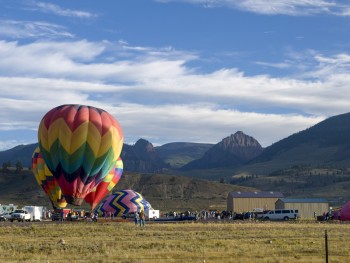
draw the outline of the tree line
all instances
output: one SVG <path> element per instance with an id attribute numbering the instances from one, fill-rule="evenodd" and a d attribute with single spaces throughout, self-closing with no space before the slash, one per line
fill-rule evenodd
<path id="1" fill-rule="evenodd" d="M 7 161 L 2 164 L 2 171 L 4 172 L 8 172 L 11 170 L 9 169 L 13 167 L 13 166 L 11 162 L 9 161 Z M 19 172 L 23 171 L 24 168 L 21 162 L 19 161 L 17 162 L 16 163 L 14 167 L 15 167 L 15 172 Z"/>

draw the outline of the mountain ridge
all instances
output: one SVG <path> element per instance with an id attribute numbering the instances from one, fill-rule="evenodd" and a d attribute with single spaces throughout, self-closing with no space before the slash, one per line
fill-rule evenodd
<path id="1" fill-rule="evenodd" d="M 206 152 L 202 158 L 193 161 L 183 166 L 182 169 L 183 170 L 216 168 L 224 166 L 234 166 L 238 167 L 242 165 L 260 154 L 263 150 L 259 142 L 252 137 L 245 134 L 241 131 L 237 131 L 236 133 L 229 136 L 223 139 L 212 147 Z"/>
<path id="2" fill-rule="evenodd" d="M 331 117 L 309 128 L 291 135 L 263 149 L 259 154 L 247 155 L 242 154 L 240 162 L 230 161 L 223 165 L 216 166 L 200 166 L 189 169 L 179 169 L 189 163 L 203 159 L 210 163 L 218 159 L 223 160 L 229 159 L 233 149 L 237 150 L 242 145 L 246 146 L 245 150 L 249 153 L 249 146 L 261 150 L 258 143 L 247 137 L 243 138 L 243 132 L 238 131 L 236 138 L 233 133 L 216 144 L 173 143 L 155 147 L 149 142 L 143 139 L 134 145 L 124 145 L 122 156 L 125 167 L 125 172 L 133 172 L 127 170 L 138 169 L 145 175 L 149 171 L 163 175 L 182 176 L 230 183 L 236 185 L 254 188 L 265 191 L 278 191 L 286 193 L 286 196 L 292 196 L 301 197 L 306 195 L 315 197 L 328 196 L 335 199 L 339 197 L 350 198 L 350 156 L 350 112 Z M 24 146 L 18 146 L 0 153 L 0 162 L 9 161 L 15 164 L 17 160 L 26 160 L 30 164 L 32 152 L 35 148 L 36 144 Z M 215 148 L 220 148 L 221 152 L 214 152 Z M 134 167 L 127 164 L 130 160 Z M 161 180 L 160 176 L 157 180 Z"/>
<path id="3" fill-rule="evenodd" d="M 151 172 L 173 171 L 185 175 L 186 171 L 206 169 L 226 168 L 235 171 L 266 174 L 297 165 L 323 165 L 350 166 L 350 123 L 350 112 L 331 117 L 309 128 L 289 136 L 264 149 L 253 137 L 246 135 L 241 131 L 226 137 L 216 144 L 188 143 L 184 142 L 167 144 L 155 147 L 148 140 L 140 139 L 133 145 L 123 144 L 122 156 L 126 171 Z M 31 167 L 31 156 L 37 144 L 17 146 L 8 150 L 0 152 L 0 164 L 10 160 L 13 166 L 19 160 L 26 167 Z"/>

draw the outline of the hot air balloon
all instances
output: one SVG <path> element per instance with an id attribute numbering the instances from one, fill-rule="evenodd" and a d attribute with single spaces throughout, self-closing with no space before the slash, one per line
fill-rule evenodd
<path id="1" fill-rule="evenodd" d="M 34 151 L 32 157 L 32 171 L 35 177 L 37 182 L 48 196 L 54 208 L 64 208 L 68 205 L 64 197 L 63 197 L 61 189 L 56 180 L 44 162 L 38 146 Z"/>
<path id="2" fill-rule="evenodd" d="M 108 175 L 104 177 L 103 181 L 98 184 L 92 191 L 85 196 L 84 200 L 91 205 L 91 209 L 94 210 L 96 206 L 100 203 L 105 196 L 112 191 L 113 187 L 118 183 L 122 175 L 123 169 L 123 163 L 121 158 L 118 158 L 118 160 L 115 165 L 111 170 Z"/>
<path id="3" fill-rule="evenodd" d="M 86 195 L 94 189 L 104 178 L 114 166 L 120 155 L 123 144 L 123 135 L 122 130 L 118 122 L 107 112 L 101 109 L 90 106 L 80 105 L 63 105 L 52 109 L 43 117 L 40 123 L 38 131 L 38 139 L 40 150 L 45 162 L 60 186 L 67 203 L 75 205 L 81 205 Z"/>
<path id="4" fill-rule="evenodd" d="M 127 190 L 121 190 L 114 193 L 105 199 L 103 202 L 96 210 L 99 214 L 107 213 L 111 213 L 115 216 L 120 216 L 127 213 L 133 212 L 137 212 L 140 210 L 147 210 L 152 209 L 151 204 L 139 193 L 129 189 Z"/>

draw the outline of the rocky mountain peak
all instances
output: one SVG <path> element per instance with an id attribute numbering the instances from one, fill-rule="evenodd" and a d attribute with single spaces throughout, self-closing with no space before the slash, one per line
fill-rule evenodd
<path id="1" fill-rule="evenodd" d="M 234 150 L 235 148 L 248 147 L 253 147 L 262 148 L 258 141 L 256 140 L 252 137 L 245 134 L 241 131 L 237 131 L 235 134 L 231 134 L 231 135 L 223 139 L 218 145 L 220 147 L 226 150 Z"/>
<path id="2" fill-rule="evenodd" d="M 139 153 L 145 153 L 149 154 L 150 153 L 155 152 L 155 150 L 153 146 L 153 144 L 146 140 L 141 138 L 136 142 L 134 146 L 134 150 Z"/>
<path id="3" fill-rule="evenodd" d="M 122 155 L 123 162 L 124 164 L 125 170 L 143 172 L 153 172 L 158 171 L 165 167 L 169 166 L 163 162 L 160 158 L 152 143 L 144 139 L 140 139 L 132 146 L 126 145 L 124 144 Z"/>
<path id="4" fill-rule="evenodd" d="M 244 164 L 259 155 L 263 150 L 259 142 L 252 137 L 245 134 L 241 130 L 225 138 L 220 142 L 215 145 L 206 152 L 202 158 L 195 160 L 184 166 L 184 169 L 198 169 L 219 167 L 228 166 L 235 166 L 237 167 Z"/>

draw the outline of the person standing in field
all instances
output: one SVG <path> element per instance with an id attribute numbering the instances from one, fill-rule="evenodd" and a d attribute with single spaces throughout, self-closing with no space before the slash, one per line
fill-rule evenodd
<path id="1" fill-rule="evenodd" d="M 135 226 L 137 226 L 139 221 L 139 212 L 136 212 L 135 214 L 134 223 L 135 221 Z"/>
<path id="2" fill-rule="evenodd" d="M 145 223 L 145 215 L 144 210 L 141 210 L 139 214 L 140 226 L 140 227 L 144 227 Z"/>

